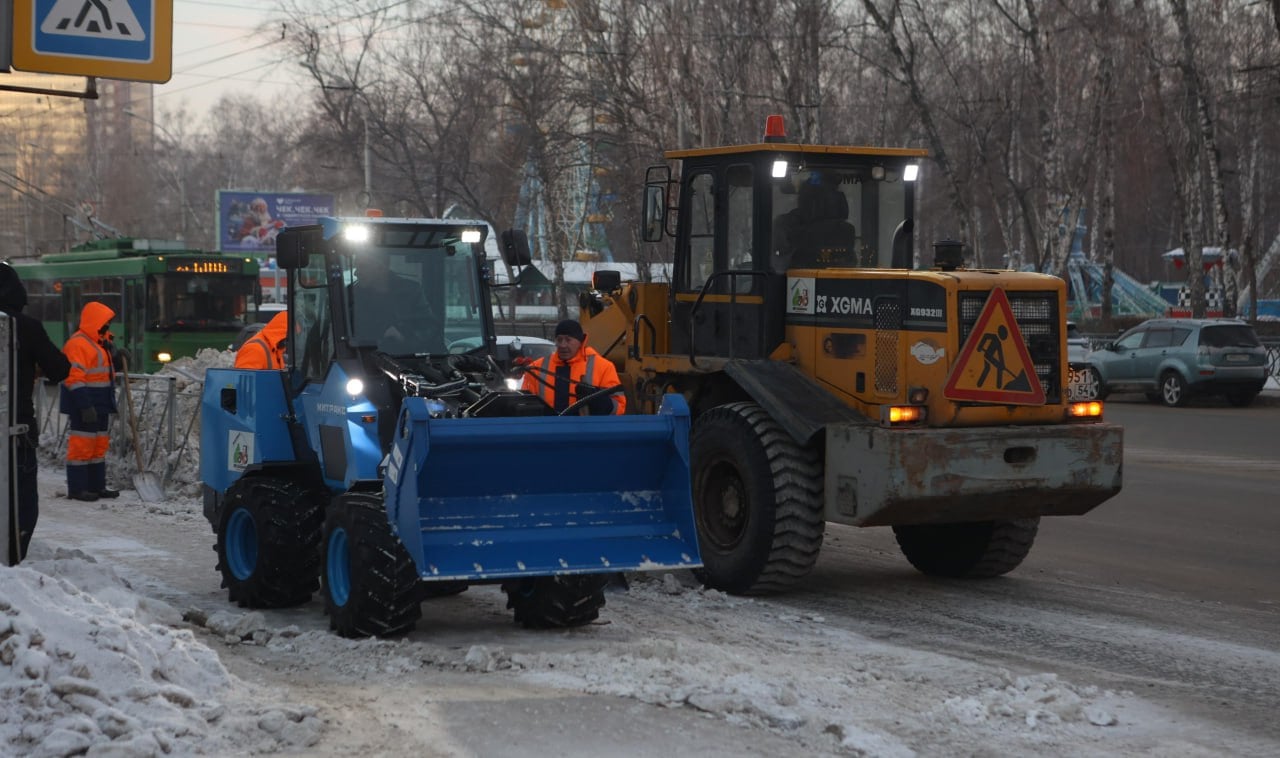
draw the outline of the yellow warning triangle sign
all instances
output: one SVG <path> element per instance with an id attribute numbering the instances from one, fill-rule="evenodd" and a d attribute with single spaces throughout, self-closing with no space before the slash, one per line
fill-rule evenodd
<path id="1" fill-rule="evenodd" d="M 999 404 L 1044 405 L 1045 394 L 1003 288 L 994 288 L 953 367 L 944 390 L 944 397 L 953 400 Z"/>

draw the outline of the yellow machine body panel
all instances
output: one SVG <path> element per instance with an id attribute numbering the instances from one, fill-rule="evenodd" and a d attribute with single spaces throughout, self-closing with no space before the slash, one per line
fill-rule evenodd
<path id="1" fill-rule="evenodd" d="M 1057 315 L 1065 312 L 1065 282 L 1057 277 L 1010 271 L 927 271 L 826 269 L 789 271 L 786 339 L 794 348 L 796 366 L 825 389 L 870 418 L 879 419 L 881 406 L 910 404 L 912 390 L 924 391 L 928 426 L 967 426 L 1056 423 L 1063 421 L 1064 386 L 1068 376 L 1064 342 L 1058 334 Z M 972 353 L 984 380 L 962 400 L 950 399 L 943 392 L 968 340 L 982 342 L 985 337 L 1005 354 L 998 367 L 986 353 Z M 975 303 L 967 309 L 974 317 L 977 300 L 983 304 L 995 287 L 1020 306 L 1027 318 L 1006 326 L 1003 342 L 994 326 L 991 334 L 972 331 L 977 319 L 962 317 L 961 303 Z M 1044 397 L 1001 390 L 1020 373 L 1035 373 Z M 1012 340 L 1019 338 L 1034 357 L 1027 366 Z M 900 306 L 886 308 L 876 301 L 905 292 Z M 807 288 L 812 302 L 801 305 Z"/>

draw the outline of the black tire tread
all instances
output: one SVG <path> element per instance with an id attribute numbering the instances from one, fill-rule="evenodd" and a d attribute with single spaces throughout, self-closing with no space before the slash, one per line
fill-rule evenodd
<path id="1" fill-rule="evenodd" d="M 214 549 L 218 558 L 216 567 L 222 576 L 222 587 L 227 588 L 229 600 L 247 608 L 281 608 L 297 606 L 308 601 L 319 586 L 319 570 L 323 493 L 283 478 L 259 476 L 242 478 L 229 487 L 224 500 L 222 520 L 217 531 Z M 258 564 L 250 577 L 242 582 L 233 576 L 226 561 L 225 528 L 231 512 L 245 506 L 255 518 L 258 535 Z"/>
<path id="2" fill-rule="evenodd" d="M 900 525 L 893 527 L 895 537 L 904 555 L 913 566 L 926 575 L 956 578 L 988 578 L 1003 575 L 1019 566 L 1031 549 L 1038 531 L 1039 517 L 1022 519 L 942 524 Z"/>
<path id="3" fill-rule="evenodd" d="M 515 622 L 528 629 L 568 628 L 581 626 L 596 620 L 606 601 L 603 590 L 610 576 L 604 574 L 538 577 L 502 583 L 501 588 L 507 596 L 507 609 L 513 609 Z"/>
<path id="4" fill-rule="evenodd" d="M 324 525 L 326 552 L 329 537 L 335 529 L 344 528 L 347 532 L 350 566 L 351 591 L 346 606 L 336 606 L 329 591 L 326 560 L 322 583 L 326 613 L 329 617 L 331 629 L 344 637 L 388 637 L 411 631 L 421 616 L 417 568 L 406 548 L 390 528 L 381 496 L 365 493 L 345 493 L 334 498 L 328 510 Z"/>
<path id="5" fill-rule="evenodd" d="M 722 588 L 737 594 L 752 595 L 776 594 L 790 589 L 811 572 L 820 552 L 825 528 L 823 509 L 823 464 L 815 450 L 798 445 L 776 420 L 754 402 L 738 402 L 714 408 L 699 418 L 694 426 L 694 435 L 700 430 L 714 429 L 718 419 L 728 424 L 745 425 L 744 433 L 761 446 L 773 485 L 773 520 L 772 541 L 759 573 L 742 585 Z M 763 504 L 751 504 L 758 510 Z"/>

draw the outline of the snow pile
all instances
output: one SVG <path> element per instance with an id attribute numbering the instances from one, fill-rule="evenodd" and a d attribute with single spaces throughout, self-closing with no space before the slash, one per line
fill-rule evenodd
<path id="1" fill-rule="evenodd" d="M 975 725 L 1004 720 L 1020 721 L 1033 728 L 1041 724 L 1059 724 L 1073 722 L 1087 722 L 1096 726 L 1114 726 L 1119 720 L 1096 698 L 1112 695 L 1091 687 L 1078 688 L 1059 680 L 1055 674 L 1042 674 L 1030 676 L 1013 676 L 1004 671 L 1004 687 L 987 687 L 976 695 L 950 698 L 944 704 L 945 710 L 961 724 Z"/>
<path id="2" fill-rule="evenodd" d="M 160 372 L 161 376 L 175 376 L 177 399 L 174 417 L 177 431 L 173 450 L 168 452 L 165 462 L 169 475 L 169 489 L 172 494 L 199 495 L 201 481 L 199 467 L 200 447 L 199 409 L 206 369 L 212 368 L 231 368 L 234 362 L 234 352 L 205 348 L 192 358 L 183 358 L 167 366 Z M 159 436 L 165 431 L 157 428 L 152 433 Z M 144 448 L 148 448 L 154 443 L 144 442 Z"/>
<path id="3" fill-rule="evenodd" d="M 215 653 L 180 626 L 183 617 L 169 605 L 137 594 L 110 568 L 77 551 L 58 550 L 52 559 L 29 561 L 19 567 L 0 567 L 0 749 L 0 753 L 39 756 L 65 756 L 89 754 L 137 755 L 245 752 L 255 753 L 297 750 L 318 743 L 324 726 L 310 706 L 266 706 L 255 700 L 248 688 L 228 673 Z"/>

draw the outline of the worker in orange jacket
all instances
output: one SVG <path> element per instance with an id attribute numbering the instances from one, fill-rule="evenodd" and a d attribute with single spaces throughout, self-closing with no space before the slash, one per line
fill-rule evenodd
<path id="1" fill-rule="evenodd" d="M 60 411 L 69 416 L 69 437 L 67 451 L 67 473 L 68 497 L 87 502 L 117 497 L 119 492 L 106 487 L 105 457 L 109 446 L 108 424 L 110 415 L 116 411 L 113 359 L 108 327 L 115 314 L 111 308 L 99 302 L 89 302 L 83 307 L 78 329 L 64 345 L 63 351 L 70 363 L 69 374 L 62 384 L 60 396 Z"/>
<path id="2" fill-rule="evenodd" d="M 597 390 L 620 386 L 615 365 L 586 344 L 586 335 L 577 321 L 570 319 L 558 322 L 555 332 L 556 351 L 527 367 L 522 388 L 540 397 L 557 413 L 563 411 L 578 400 L 596 394 L 585 405 L 589 415 L 622 415 L 626 408 L 626 399 L 620 388 L 617 392 L 595 394 Z"/>
<path id="3" fill-rule="evenodd" d="M 279 370 L 284 368 L 283 342 L 288 335 L 287 312 L 282 310 L 274 316 L 255 336 L 243 343 L 236 353 L 234 367 L 244 369 Z"/>

